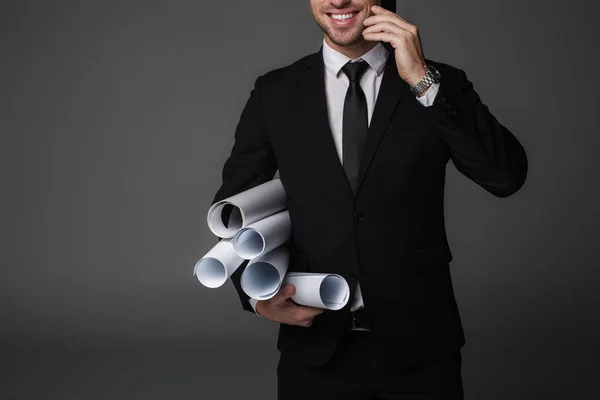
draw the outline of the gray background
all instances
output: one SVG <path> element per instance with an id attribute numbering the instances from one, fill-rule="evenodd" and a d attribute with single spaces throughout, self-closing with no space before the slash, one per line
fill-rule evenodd
<path id="1" fill-rule="evenodd" d="M 0 398 L 155 399 L 275 399 L 276 324 L 243 312 L 231 284 L 209 291 L 192 278 L 192 266 L 215 242 L 205 223 L 205 213 L 220 182 L 220 169 L 232 146 L 234 129 L 256 76 L 318 50 L 323 36 L 312 19 L 308 1 L 118 1 L 2 1 L 0 87 L 1 176 L 0 255 Z M 426 57 L 464 69 L 495 116 L 517 136 L 527 150 L 531 168 L 524 189 L 508 199 L 494 198 L 449 166 L 446 205 L 448 234 L 454 257 L 452 272 L 468 340 L 463 352 L 466 398 L 471 399 L 572 399 L 591 393 L 599 372 L 598 280 L 599 173 L 596 156 L 600 144 L 597 116 L 598 81 L 593 2 L 500 1 L 399 1 L 397 12 L 420 28 Z"/>

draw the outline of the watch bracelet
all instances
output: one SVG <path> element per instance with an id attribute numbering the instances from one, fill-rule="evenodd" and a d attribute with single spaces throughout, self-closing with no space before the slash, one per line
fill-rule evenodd
<path id="1" fill-rule="evenodd" d="M 415 85 L 416 86 L 411 86 L 410 89 L 414 94 L 419 95 L 420 95 L 435 82 L 434 78 L 430 70 L 428 65 L 427 64 L 425 75 L 422 80 Z"/>

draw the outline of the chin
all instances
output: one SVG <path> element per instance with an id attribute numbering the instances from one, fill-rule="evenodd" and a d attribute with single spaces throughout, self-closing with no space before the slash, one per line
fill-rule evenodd
<path id="1" fill-rule="evenodd" d="M 342 33 L 333 31 L 328 31 L 327 34 L 328 38 L 334 43 L 339 46 L 350 46 L 360 42 L 364 40 L 361 32 L 348 32 Z"/>
<path id="2" fill-rule="evenodd" d="M 354 45 L 362 41 L 361 37 L 356 38 L 346 39 L 340 39 L 342 40 L 330 36 L 329 39 L 335 44 L 342 47 L 345 47 Z"/>
<path id="3" fill-rule="evenodd" d="M 325 25 L 322 30 L 326 33 L 327 37 L 334 43 L 339 46 L 347 46 L 355 44 L 363 40 L 362 33 L 362 29 L 353 29 L 341 28 L 333 26 L 329 26 Z"/>

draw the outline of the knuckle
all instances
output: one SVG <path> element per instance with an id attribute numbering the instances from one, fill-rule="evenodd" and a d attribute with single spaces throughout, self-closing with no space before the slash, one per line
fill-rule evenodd
<path id="1" fill-rule="evenodd" d="M 295 311 L 292 314 L 292 318 L 295 322 L 299 322 L 303 321 L 304 318 L 303 317 L 299 312 Z"/>

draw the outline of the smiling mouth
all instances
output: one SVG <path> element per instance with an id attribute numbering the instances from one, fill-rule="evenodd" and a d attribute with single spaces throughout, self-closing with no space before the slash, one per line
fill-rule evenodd
<path id="1" fill-rule="evenodd" d="M 359 13 L 357 12 L 353 12 L 344 14 L 339 14 L 329 13 L 328 15 L 331 19 L 337 23 L 343 23 L 349 21 L 350 21 Z"/>

